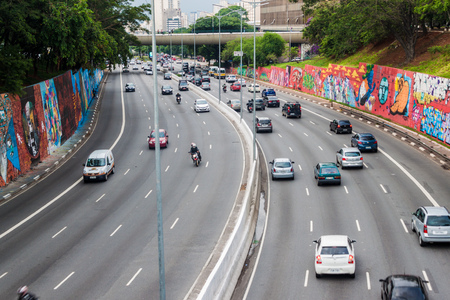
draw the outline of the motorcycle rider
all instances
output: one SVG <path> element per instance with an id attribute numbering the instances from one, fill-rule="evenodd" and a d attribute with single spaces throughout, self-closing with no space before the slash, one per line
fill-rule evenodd
<path id="1" fill-rule="evenodd" d="M 227 87 L 225 83 L 224 83 L 222 87 L 223 87 L 223 91 L 226 92 Z"/>
<path id="2" fill-rule="evenodd" d="M 195 143 L 191 143 L 191 147 L 189 152 L 192 156 L 195 153 L 199 154 L 198 155 L 199 160 L 201 161 L 201 155 L 199 150 L 196 144 Z"/>
<path id="3" fill-rule="evenodd" d="M 39 298 L 35 296 L 35 295 L 28 292 L 28 288 L 27 286 L 23 286 L 19 288 L 17 292 L 19 296 L 18 300 L 36 300 Z"/>
<path id="4" fill-rule="evenodd" d="M 177 102 L 179 98 L 181 102 L 181 96 L 179 92 L 176 94 L 176 98 Z"/>

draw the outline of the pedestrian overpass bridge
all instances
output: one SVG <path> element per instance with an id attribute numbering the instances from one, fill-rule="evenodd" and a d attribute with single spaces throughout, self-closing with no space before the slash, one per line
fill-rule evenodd
<path id="1" fill-rule="evenodd" d="M 204 44 L 209 45 L 219 45 L 219 35 L 218 31 L 213 33 L 200 33 L 192 34 L 194 33 L 182 34 L 156 34 L 156 45 L 193 45 L 200 45 Z M 298 31 L 286 31 L 282 32 L 273 32 L 280 35 L 287 43 L 298 44 L 307 43 L 307 40 L 303 38 L 303 33 Z M 224 44 L 228 42 L 241 37 L 241 32 L 230 32 L 225 31 L 220 33 L 220 43 Z M 152 34 L 134 34 L 143 45 L 152 45 Z M 253 38 L 254 32 L 242 32 L 242 38 Z M 256 36 L 263 36 L 265 32 L 256 32 Z"/>

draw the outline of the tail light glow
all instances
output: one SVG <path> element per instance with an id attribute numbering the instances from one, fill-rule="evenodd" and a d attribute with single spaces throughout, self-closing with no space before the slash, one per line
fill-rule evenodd
<path id="1" fill-rule="evenodd" d="M 424 225 L 423 231 L 425 235 L 426 234 L 428 233 L 427 226 L 428 225 Z"/>
<path id="2" fill-rule="evenodd" d="M 319 255 L 317 255 L 316 258 L 316 264 L 322 264 L 321 256 Z"/>
<path id="3" fill-rule="evenodd" d="M 353 255 L 349 255 L 348 262 L 349 264 L 353 264 L 354 263 L 354 259 Z"/>

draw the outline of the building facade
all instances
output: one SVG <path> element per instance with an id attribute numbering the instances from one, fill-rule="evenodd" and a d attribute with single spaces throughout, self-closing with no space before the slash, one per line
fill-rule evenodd
<path id="1" fill-rule="evenodd" d="M 302 10 L 303 4 L 303 0 L 301 0 L 297 3 L 292 3 L 287 0 L 270 0 L 267 5 L 261 6 L 260 17 L 261 30 L 266 31 L 301 31 L 304 27 L 305 22 L 305 18 Z"/>

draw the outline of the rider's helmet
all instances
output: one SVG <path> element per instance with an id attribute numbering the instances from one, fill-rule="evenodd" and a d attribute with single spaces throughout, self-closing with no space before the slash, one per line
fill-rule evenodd
<path id="1" fill-rule="evenodd" d="M 195 143 L 191 143 L 191 147 L 196 147 L 196 144 Z"/>
<path id="2" fill-rule="evenodd" d="M 28 292 L 28 288 L 27 286 L 24 286 L 20 287 L 17 291 L 17 292 L 19 295 L 23 295 L 27 293 Z"/>

